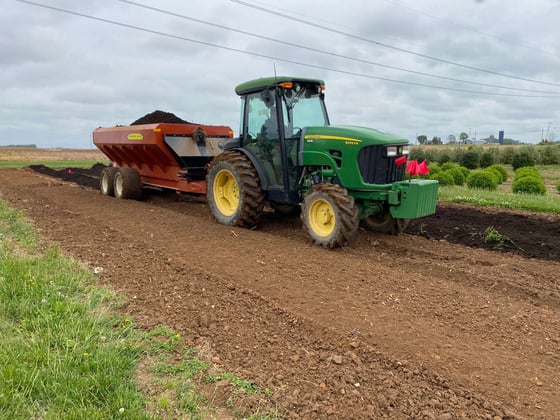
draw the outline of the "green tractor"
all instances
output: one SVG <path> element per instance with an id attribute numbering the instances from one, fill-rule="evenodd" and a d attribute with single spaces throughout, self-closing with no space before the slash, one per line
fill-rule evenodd
<path id="1" fill-rule="evenodd" d="M 330 248 L 346 245 L 355 234 L 360 224 L 367 229 L 384 233 L 397 234 L 403 232 L 409 220 L 435 213 L 438 185 L 437 181 L 423 180 L 404 180 L 406 162 L 409 146 L 406 139 L 378 130 L 353 126 L 331 126 L 324 102 L 324 84 L 322 80 L 288 77 L 271 77 L 254 80 L 238 85 L 235 90 L 241 98 L 241 124 L 239 137 L 225 144 L 224 152 L 215 157 L 207 174 L 207 192 L 209 206 L 216 219 L 223 224 L 253 228 L 259 224 L 266 204 L 282 214 L 292 215 L 300 212 L 305 229 L 315 244 Z"/>

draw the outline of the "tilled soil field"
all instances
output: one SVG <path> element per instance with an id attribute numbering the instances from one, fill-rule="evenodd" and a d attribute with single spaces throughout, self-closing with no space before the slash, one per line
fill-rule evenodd
<path id="1" fill-rule="evenodd" d="M 362 231 L 349 247 L 331 251 L 310 245 L 298 218 L 286 219 L 268 213 L 260 229 L 246 230 L 215 223 L 203 198 L 152 192 L 141 201 L 119 200 L 101 195 L 96 189 L 99 169 L 53 171 L 45 167 L 0 171 L 0 198 L 27 213 L 41 234 L 72 256 L 102 270 L 100 279 L 128 296 L 126 310 L 147 328 L 163 324 L 177 330 L 201 351 L 201 356 L 271 392 L 267 395 L 245 399 L 237 411 L 248 413 L 261 403 L 277 408 L 284 418 L 418 418 L 435 419 L 472 418 L 559 418 L 560 406 L 560 217 L 454 205 L 439 205 L 436 215 L 412 223 L 407 234 L 391 237 Z M 490 226 L 507 238 L 499 250 L 484 241 L 484 230 Z"/>

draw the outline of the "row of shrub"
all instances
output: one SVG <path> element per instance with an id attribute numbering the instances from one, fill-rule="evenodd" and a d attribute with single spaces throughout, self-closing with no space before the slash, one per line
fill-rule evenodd
<path id="1" fill-rule="evenodd" d="M 435 164 L 429 165 L 430 173 L 424 177 L 439 181 L 440 185 L 445 186 L 451 186 L 453 185 L 462 186 L 466 184 L 470 189 L 484 189 L 493 191 L 497 190 L 498 186 L 508 180 L 508 173 L 504 166 L 498 164 L 494 164 L 483 169 L 477 170 L 471 170 L 468 168 L 451 162 L 447 162 L 441 165 Z M 522 167 L 516 170 L 514 180 L 512 184 L 512 191 L 515 193 L 528 194 L 537 194 L 542 195 L 546 193 L 546 188 L 542 176 L 537 168 L 533 167 Z M 560 180 L 557 186 L 560 193 Z"/>
<path id="2" fill-rule="evenodd" d="M 485 168 L 496 164 L 511 165 L 515 170 L 522 167 L 540 165 L 553 165 L 560 164 L 560 145 L 548 145 L 544 146 L 491 146 L 483 147 L 479 146 L 457 147 L 448 146 L 446 147 L 413 147 L 410 153 L 410 159 L 415 159 L 421 161 L 425 159 L 429 162 L 436 162 L 440 165 L 450 162 L 456 163 L 469 169 Z"/>
<path id="3" fill-rule="evenodd" d="M 427 177 L 439 181 L 440 185 L 454 185 L 461 186 L 466 184 L 470 188 L 481 188 L 485 189 L 496 190 L 498 186 L 508 179 L 508 174 L 506 170 L 502 165 L 496 164 L 489 166 L 483 170 L 473 171 L 466 167 L 450 162 L 446 162 L 441 165 L 433 164 L 429 166 L 430 171 Z"/>

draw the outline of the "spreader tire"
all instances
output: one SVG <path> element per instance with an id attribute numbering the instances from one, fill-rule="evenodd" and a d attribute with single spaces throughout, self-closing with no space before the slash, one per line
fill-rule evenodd
<path id="1" fill-rule="evenodd" d="M 256 170 L 250 160 L 242 153 L 235 151 L 227 151 L 215 157 L 207 174 L 207 198 L 210 209 L 217 221 L 223 224 L 251 228 L 257 226 L 260 221 L 263 212 L 265 195 L 261 188 L 260 181 Z"/>
<path id="2" fill-rule="evenodd" d="M 137 170 L 133 168 L 126 167 L 124 168 L 119 168 L 114 177 L 114 196 L 121 199 L 139 199 L 142 191 L 142 184 L 140 176 Z"/>
<path id="3" fill-rule="evenodd" d="M 119 168 L 111 167 L 107 167 L 102 170 L 100 177 L 100 190 L 103 195 L 114 196 L 114 178 Z"/>
<path id="4" fill-rule="evenodd" d="M 355 204 L 353 197 L 348 194 L 347 190 L 340 186 L 335 184 L 324 183 L 313 186 L 306 195 L 302 204 L 301 218 L 305 229 L 314 243 L 326 248 L 333 248 L 346 245 L 355 234 L 359 225 L 358 216 L 358 210 Z"/>

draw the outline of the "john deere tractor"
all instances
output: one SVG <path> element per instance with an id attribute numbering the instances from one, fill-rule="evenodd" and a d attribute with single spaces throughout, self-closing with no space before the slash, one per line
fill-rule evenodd
<path id="1" fill-rule="evenodd" d="M 422 180 L 404 180 L 407 155 L 409 151 L 408 140 L 380 130 L 353 126 L 331 126 L 324 102 L 325 83 L 321 80 L 291 77 L 269 77 L 246 82 L 237 86 L 235 91 L 241 98 L 241 124 L 239 137 L 225 144 L 224 152 L 215 157 L 207 174 L 208 203 L 216 219 L 223 224 L 252 228 L 259 224 L 266 203 L 277 212 L 288 215 L 300 212 L 304 227 L 315 244 L 330 248 L 346 245 L 355 234 L 360 224 L 367 229 L 379 232 L 397 234 L 405 229 L 410 219 L 435 213 L 438 181 Z"/>

